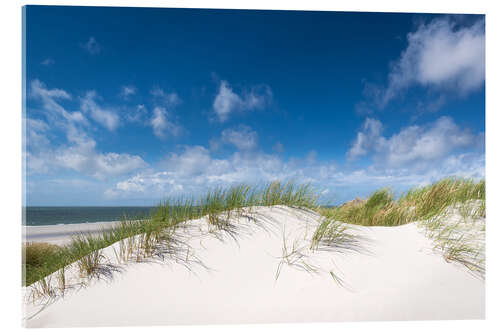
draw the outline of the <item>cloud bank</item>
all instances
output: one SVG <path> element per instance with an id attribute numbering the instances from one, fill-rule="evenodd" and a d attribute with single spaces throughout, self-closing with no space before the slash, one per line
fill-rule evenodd
<path id="1" fill-rule="evenodd" d="M 347 158 L 351 160 L 370 155 L 376 164 L 385 167 L 396 168 L 411 165 L 422 168 L 429 168 L 433 163 L 438 162 L 452 153 L 465 148 L 469 149 L 480 148 L 484 143 L 484 133 L 472 134 L 470 130 L 460 127 L 449 117 L 441 117 L 434 122 L 421 125 L 415 125 L 403 128 L 398 132 L 389 137 L 383 136 L 383 124 L 377 119 L 367 118 L 357 136 L 346 155 Z"/>

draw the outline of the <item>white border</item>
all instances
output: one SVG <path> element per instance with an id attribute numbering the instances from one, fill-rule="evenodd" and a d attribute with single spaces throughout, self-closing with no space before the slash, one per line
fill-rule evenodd
<path id="1" fill-rule="evenodd" d="M 2 52 L 0 64 L 1 82 L 0 90 L 1 102 L 1 161 L 1 205 L 7 212 L 0 221 L 2 225 L 1 259 L 3 263 L 1 270 L 1 319 L 0 324 L 6 332 L 21 330 L 20 265 L 21 178 L 21 8 L 24 4 L 109 6 L 209 8 L 315 10 L 395 12 L 460 13 L 476 13 L 486 14 L 486 70 L 486 108 L 487 116 L 486 135 L 487 163 L 486 168 L 487 190 L 487 242 L 486 321 L 370 322 L 360 323 L 244 325 L 229 326 L 140 327 L 140 331 L 165 331 L 194 332 L 273 331 L 300 332 L 307 330 L 322 332 L 340 331 L 345 332 L 434 332 L 479 332 L 500 331 L 499 276 L 500 233 L 499 194 L 499 178 L 497 174 L 500 169 L 498 148 L 500 144 L 499 114 L 500 110 L 498 101 L 499 89 L 498 79 L 500 55 L 499 50 L 499 37 L 500 16 L 494 1 L 480 0 L 471 1 L 443 0 L 398 1 L 394 0 L 353 0 L 337 2 L 310 0 L 293 0 L 283 1 L 273 0 L 235 1 L 211 0 L 207 1 L 197 0 L 182 1 L 120 0 L 37 1 L 3 0 L 0 15 Z M 125 328 L 81 328 L 77 330 L 99 332 L 132 332 L 139 328 L 129 327 Z"/>

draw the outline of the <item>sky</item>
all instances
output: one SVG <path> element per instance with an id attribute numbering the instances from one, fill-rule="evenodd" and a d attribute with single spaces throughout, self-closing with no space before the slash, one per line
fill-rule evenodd
<path id="1" fill-rule="evenodd" d="M 397 194 L 451 176 L 481 179 L 485 172 L 485 20 L 483 15 L 444 15 L 401 13 L 372 13 L 95 7 L 26 6 L 24 13 L 24 113 L 25 199 L 28 206 L 71 206 L 154 205 L 166 198 L 199 195 L 214 187 L 245 183 L 257 185 L 277 180 L 311 184 L 320 195 L 322 204 L 338 204 L 357 197 L 365 197 L 378 188 L 389 187 Z"/>

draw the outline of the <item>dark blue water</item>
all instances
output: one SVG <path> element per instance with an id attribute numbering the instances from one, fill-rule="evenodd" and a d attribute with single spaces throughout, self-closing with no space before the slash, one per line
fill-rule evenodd
<path id="1" fill-rule="evenodd" d="M 37 207 L 31 206 L 24 209 L 23 214 L 23 224 L 30 226 L 37 226 L 63 224 L 88 223 L 97 222 L 120 221 L 125 216 L 129 219 L 146 216 L 150 214 L 154 209 L 154 207 Z"/>

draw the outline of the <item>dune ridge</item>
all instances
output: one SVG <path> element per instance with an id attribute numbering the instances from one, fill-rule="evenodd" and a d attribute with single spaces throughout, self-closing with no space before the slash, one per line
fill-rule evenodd
<path id="1" fill-rule="evenodd" d="M 175 250 L 165 249 L 149 259 L 128 258 L 127 263 L 120 259 L 120 249 L 127 242 L 118 242 L 104 249 L 101 254 L 106 258 L 98 277 L 90 279 L 79 275 L 77 267 L 65 268 L 65 290 L 59 290 L 50 297 L 41 297 L 34 301 L 31 287 L 23 287 L 27 327 L 119 326 L 136 325 L 256 323 L 370 320 L 484 319 L 484 281 L 468 273 L 464 267 L 446 262 L 424 230 L 416 222 L 394 227 L 370 227 L 346 225 L 346 233 L 353 236 L 358 242 L 325 248 L 310 248 L 315 231 L 324 218 L 312 211 L 281 206 L 247 208 L 253 214 L 242 214 L 227 230 L 214 229 L 206 217 L 190 221 L 175 230 Z M 61 274 L 57 272 L 50 275 L 56 291 Z"/>

